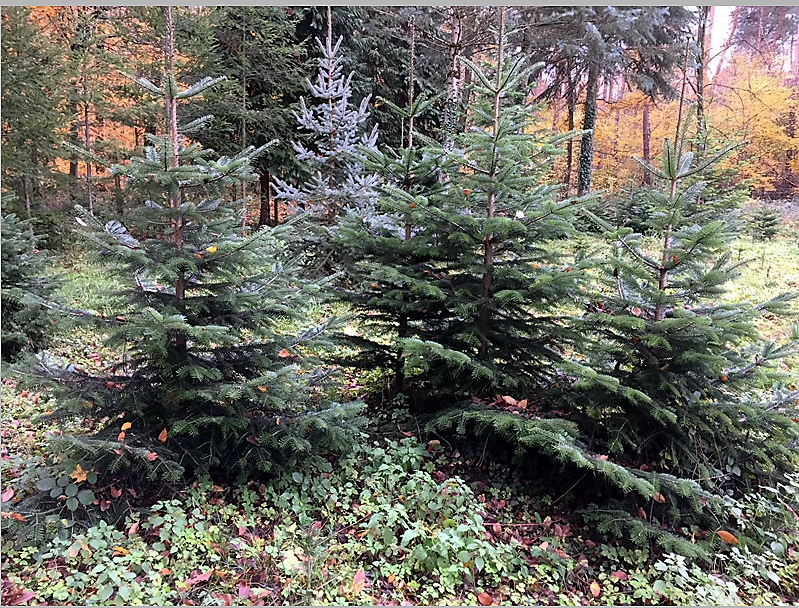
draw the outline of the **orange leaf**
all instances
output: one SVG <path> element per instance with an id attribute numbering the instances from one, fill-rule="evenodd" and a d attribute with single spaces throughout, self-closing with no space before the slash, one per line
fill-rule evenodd
<path id="1" fill-rule="evenodd" d="M 740 542 L 734 535 L 727 531 L 720 530 L 715 533 L 724 541 L 729 544 L 736 545 Z"/>
<path id="2" fill-rule="evenodd" d="M 653 498 L 656 502 L 661 503 L 665 503 L 665 497 L 660 493 L 654 493 Z"/>
<path id="3" fill-rule="evenodd" d="M 158 458 L 158 455 L 154 452 L 147 452 L 145 455 L 146 460 L 151 461 L 151 462 Z"/>
<path id="4" fill-rule="evenodd" d="M 278 356 L 282 358 L 286 358 L 291 356 L 290 352 L 286 349 L 284 348 L 279 351 Z"/>
<path id="5" fill-rule="evenodd" d="M 485 606 L 489 606 L 494 604 L 493 597 L 487 593 L 482 592 L 477 595 L 477 599 L 480 605 Z"/>
<path id="6" fill-rule="evenodd" d="M 502 396 L 503 401 L 507 404 L 511 406 L 517 406 L 518 403 L 517 400 L 509 396 Z"/>
<path id="7" fill-rule="evenodd" d="M 520 401 L 517 404 L 519 408 L 524 409 L 526 408 L 528 404 L 528 400 L 526 399 L 524 399 Z"/>
<path id="8" fill-rule="evenodd" d="M 387 582 L 389 583 L 393 583 L 396 579 L 395 575 L 394 574 L 390 574 L 387 578 Z"/>
<path id="9" fill-rule="evenodd" d="M 76 482 L 81 482 L 86 481 L 88 472 L 83 470 L 79 463 L 75 468 L 70 475 L 71 478 L 75 479 Z"/>
<path id="10" fill-rule="evenodd" d="M 171 569 L 165 567 L 160 570 L 161 575 L 164 576 L 168 575 L 172 573 Z"/>
<path id="11" fill-rule="evenodd" d="M 642 315 L 642 311 L 643 310 L 638 307 L 634 306 L 630 308 L 630 312 L 635 316 L 639 317 Z"/>
<path id="12" fill-rule="evenodd" d="M 596 598 L 600 595 L 601 591 L 601 588 L 598 582 L 594 580 L 594 581 L 591 582 L 590 586 L 590 590 L 593 597 Z"/>
<path id="13" fill-rule="evenodd" d="M 116 556 L 124 556 L 129 554 L 129 550 L 121 546 L 115 546 L 114 549 L 113 555 Z"/>
<path id="14" fill-rule="evenodd" d="M 263 392 L 267 392 L 267 387 L 263 386 L 259 386 L 258 389 L 259 391 Z"/>
<path id="15" fill-rule="evenodd" d="M 121 431 L 125 431 L 131 428 L 132 427 L 132 423 L 130 422 L 125 422 L 121 427 Z"/>
<path id="16" fill-rule="evenodd" d="M 645 510 L 641 507 L 639 507 L 638 512 L 638 514 L 641 518 L 646 519 L 647 519 L 647 515 Z"/>
<path id="17" fill-rule="evenodd" d="M 160 433 L 158 436 L 158 440 L 163 443 L 166 442 L 167 438 L 167 430 L 165 427 Z"/>

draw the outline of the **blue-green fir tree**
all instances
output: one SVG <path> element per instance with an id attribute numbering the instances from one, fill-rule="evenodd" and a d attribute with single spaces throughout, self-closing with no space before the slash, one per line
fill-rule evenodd
<path id="1" fill-rule="evenodd" d="M 124 359 L 100 377 L 42 358 L 36 370 L 40 377 L 59 386 L 61 396 L 56 416 L 93 418 L 98 429 L 89 435 L 65 436 L 57 441 L 65 468 L 77 465 L 101 475 L 128 473 L 133 485 L 144 483 L 145 477 L 181 479 L 207 471 L 246 474 L 278 467 L 295 457 L 314 458 L 315 450 L 347 446 L 358 404 L 341 405 L 324 400 L 317 385 L 322 377 L 303 366 L 305 347 L 319 338 L 322 328 L 312 327 L 302 312 L 309 295 L 319 286 L 299 281 L 296 270 L 297 258 L 288 248 L 293 226 L 289 224 L 243 236 L 240 229 L 240 203 L 227 197 L 239 182 L 256 178 L 250 162 L 264 150 L 250 147 L 233 156 L 218 158 L 185 136 L 204 124 L 205 118 L 180 124 L 180 104 L 216 84 L 210 77 L 184 90 L 174 81 L 171 12 L 167 8 L 166 71 L 160 86 L 141 78 L 136 81 L 163 101 L 167 120 L 164 134 L 150 136 L 143 155 L 111 170 L 122 175 L 139 202 L 123 224 L 115 220 L 104 224 L 82 209 L 79 219 L 87 242 L 111 258 L 129 286 L 124 292 L 128 305 L 112 322 L 108 344 L 124 351 Z M 299 334 L 287 328 L 307 326 Z M 347 429 L 338 423 L 348 418 Z"/>
<path id="2" fill-rule="evenodd" d="M 357 106 L 352 103 L 352 74 L 344 76 L 340 51 L 343 38 L 334 43 L 329 22 L 326 42 L 316 39 L 321 55 L 318 60 L 319 70 L 315 82 L 307 81 L 314 103 L 310 106 L 303 97 L 300 101 L 301 109 L 296 115 L 299 126 L 308 136 L 307 143 L 298 141 L 293 144 L 299 162 L 307 168 L 310 177 L 303 183 L 296 186 L 278 178 L 274 180 L 277 199 L 287 202 L 290 206 L 312 211 L 329 223 L 346 208 L 359 208 L 370 205 L 374 199 L 377 182 L 376 176 L 363 173 L 364 149 L 374 149 L 377 139 L 377 125 L 366 133 L 365 128 L 369 115 L 368 106 L 370 98 L 366 96 Z"/>

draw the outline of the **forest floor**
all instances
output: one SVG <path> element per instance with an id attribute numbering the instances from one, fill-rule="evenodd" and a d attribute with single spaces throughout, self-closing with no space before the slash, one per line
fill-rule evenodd
<path id="1" fill-rule="evenodd" d="M 412 414 L 400 410 L 373 416 L 356 451 L 331 461 L 327 472 L 304 466 L 271 479 L 235 484 L 228 480 L 206 479 L 145 507 L 127 488 L 109 487 L 101 498 L 108 512 L 124 514 L 111 524 L 73 525 L 71 534 L 55 538 L 2 536 L 2 604 L 110 605 L 274 605 L 278 604 L 435 605 L 549 604 L 564 605 L 793 604 L 799 602 L 799 536 L 756 551 L 729 545 L 708 562 L 692 561 L 652 545 L 638 546 L 599 533 L 581 516 L 564 508 L 581 491 L 578 484 L 552 496 L 510 467 L 489 461 L 481 451 L 427 438 Z M 46 456 L 48 434 L 57 429 L 36 419 L 55 405 L 46 395 L 22 390 L 13 375 L 4 370 L 2 385 L 2 466 L 4 519 L 14 519 L 14 504 L 36 489 L 35 468 Z M 794 237 L 759 243 L 745 239 L 731 249 L 736 256 L 754 259 L 730 286 L 727 299 L 759 301 L 799 287 L 799 245 Z M 115 302 L 103 294 L 120 286 L 99 267 L 76 257 L 56 268 L 67 279 L 60 293 L 66 304 L 105 314 L 115 313 Z M 58 337 L 52 351 L 80 368 L 99 371 L 119 355 L 102 346 L 103 335 L 74 325 Z M 766 316 L 760 326 L 765 338 L 778 341 L 789 335 L 793 320 Z M 780 503 L 799 511 L 799 474 L 793 486 L 773 489 Z M 788 377 L 799 382 L 799 359 L 782 362 Z M 345 389 L 357 398 L 361 383 L 356 376 Z M 82 421 L 74 420 L 74 430 L 82 429 Z M 126 504 L 138 506 L 131 515 Z"/>

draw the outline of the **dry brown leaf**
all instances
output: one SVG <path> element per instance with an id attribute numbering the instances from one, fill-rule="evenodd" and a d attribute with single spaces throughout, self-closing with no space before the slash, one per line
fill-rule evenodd
<path id="1" fill-rule="evenodd" d="M 158 440 L 163 443 L 166 442 L 168 434 L 166 428 L 164 428 L 160 433 L 158 436 Z"/>
<path id="2" fill-rule="evenodd" d="M 485 606 L 489 606 L 494 604 L 493 598 L 489 593 L 482 592 L 477 595 L 477 599 L 480 605 Z"/>
<path id="3" fill-rule="evenodd" d="M 77 482 L 83 482 L 87 480 L 88 471 L 83 470 L 80 464 L 78 464 L 69 476 Z"/>
<path id="4" fill-rule="evenodd" d="M 715 533 L 725 542 L 732 545 L 738 545 L 739 541 L 733 534 L 724 530 L 720 530 Z"/>
<path id="5" fill-rule="evenodd" d="M 665 503 L 665 497 L 660 493 L 654 493 L 653 498 L 656 502 L 661 503 Z"/>

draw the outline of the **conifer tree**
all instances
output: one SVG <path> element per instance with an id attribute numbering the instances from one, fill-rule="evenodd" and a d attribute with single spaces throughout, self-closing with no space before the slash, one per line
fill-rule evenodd
<path id="1" fill-rule="evenodd" d="M 301 98 L 301 111 L 296 116 L 299 126 L 310 134 L 310 146 L 298 141 L 293 144 L 299 162 L 307 166 L 310 174 L 308 181 L 298 187 L 275 178 L 276 197 L 295 206 L 321 214 L 328 224 L 347 207 L 360 207 L 373 203 L 376 176 L 363 174 L 364 155 L 360 148 L 374 149 L 377 138 L 377 126 L 365 134 L 364 127 L 369 115 L 369 96 L 365 97 L 357 107 L 352 106 L 352 73 L 344 77 L 340 53 L 343 37 L 333 42 L 330 10 L 328 10 L 328 35 L 324 44 L 316 39 L 321 54 L 316 82 L 307 81 L 311 94 L 317 102 L 311 107 Z"/>
<path id="2" fill-rule="evenodd" d="M 759 205 L 752 213 L 750 222 L 753 239 L 758 241 L 771 240 L 778 234 L 780 226 L 782 223 L 782 215 L 778 209 L 764 205 Z"/>
<path id="3" fill-rule="evenodd" d="M 12 213 L 2 216 L 2 248 L 2 293 L 0 298 L 2 325 L 2 343 L 0 350 L 4 361 L 15 360 L 23 350 L 36 352 L 47 345 L 47 337 L 52 332 L 53 316 L 40 302 L 50 297 L 56 285 L 46 275 L 45 268 L 46 256 L 37 247 L 41 238 L 33 233 L 30 219 L 23 220 Z M 3 207 L 10 205 L 14 196 L 3 194 Z"/>
<path id="4" fill-rule="evenodd" d="M 67 465 L 106 474 L 119 469 L 172 479 L 208 470 L 242 473 L 272 468 L 297 455 L 312 456 L 313 447 L 345 446 L 350 435 L 336 423 L 354 416 L 358 404 L 342 406 L 324 401 L 310 384 L 321 380 L 300 370 L 302 347 L 317 339 L 322 328 L 310 328 L 297 335 L 284 330 L 286 319 L 303 325 L 302 304 L 316 286 L 298 281 L 294 258 L 286 245 L 293 227 L 265 228 L 244 238 L 240 231 L 240 202 L 225 197 L 240 181 L 255 179 L 250 162 L 264 150 L 250 147 L 235 156 L 213 159 L 212 152 L 184 137 L 201 126 L 205 119 L 179 123 L 179 104 L 213 86 L 217 80 L 207 78 L 184 90 L 175 81 L 171 9 L 167 7 L 166 70 L 160 87 L 145 79 L 136 80 L 165 104 L 167 131 L 149 137 L 144 156 L 111 169 L 122 174 L 140 202 L 124 226 L 116 220 L 103 224 L 82 209 L 80 218 L 87 241 L 116 258 L 120 272 L 128 282 L 126 310 L 115 319 L 109 343 L 125 351 L 125 359 L 101 378 L 42 359 L 37 372 L 62 387 L 60 416 L 91 416 L 102 423 L 94 434 L 60 439 Z"/>
<path id="5" fill-rule="evenodd" d="M 704 183 L 694 179 L 733 147 L 699 163 L 683 147 L 684 135 L 677 145 L 666 139 L 660 168 L 641 162 L 659 184 L 645 190 L 650 202 L 646 219 L 647 235 L 599 221 L 614 244 L 614 255 L 602 267 L 607 280 L 605 292 L 585 318 L 585 330 L 596 337 L 587 364 L 635 392 L 615 391 L 611 396 L 599 384 L 575 397 L 583 407 L 583 434 L 592 437 L 592 447 L 633 470 L 649 470 L 659 491 L 657 518 L 677 521 L 689 514 L 708 525 L 709 511 L 702 508 L 709 492 L 716 502 L 728 494 L 765 483 L 771 485 L 797 466 L 795 447 L 799 432 L 789 413 L 797 392 L 781 388 L 774 362 L 797 351 L 799 343 L 755 345 L 760 340 L 754 321 L 762 311 L 783 312 L 795 294 L 779 296 L 765 303 L 726 302 L 721 299 L 726 284 L 742 264 L 732 262 L 728 247 L 735 234 L 734 215 L 719 216 L 712 205 L 700 206 L 695 203 L 703 195 Z M 715 511 L 713 516 L 723 523 L 729 515 Z M 774 386 L 774 391 L 763 395 L 762 386 Z"/>
<path id="6" fill-rule="evenodd" d="M 409 66 L 408 107 L 401 108 L 387 100 L 381 100 L 409 127 L 401 149 L 367 150 L 366 168 L 380 177 L 381 187 L 374 209 L 348 208 L 337 226 L 335 245 L 346 270 L 349 287 L 341 290 L 340 295 L 358 314 L 364 335 L 341 337 L 358 348 L 359 354 L 346 362 L 367 369 L 379 367 L 393 371 L 393 392 L 402 393 L 405 389 L 406 367 L 410 372 L 427 355 L 440 350 L 440 346 L 424 342 L 430 325 L 449 316 L 445 303 L 446 295 L 439 272 L 453 259 L 449 252 L 441 247 L 437 224 L 430 216 L 436 212 L 437 197 L 447 190 L 446 183 L 440 179 L 446 161 L 442 150 L 428 141 L 419 146 L 420 137 L 414 138 L 414 122 L 428 110 L 434 101 L 422 95 L 414 97 L 414 32 L 412 27 Z"/>

